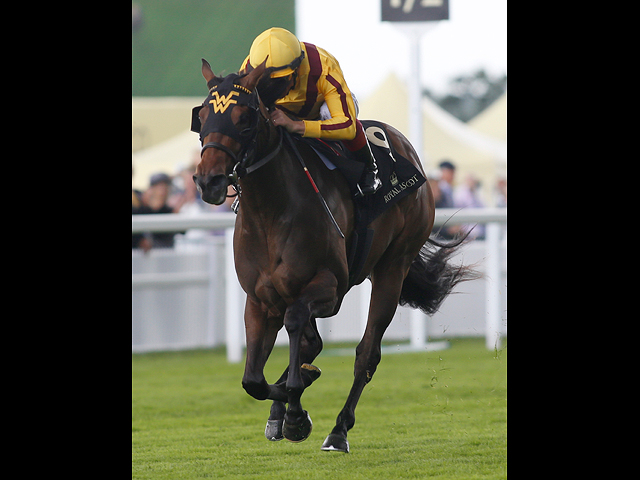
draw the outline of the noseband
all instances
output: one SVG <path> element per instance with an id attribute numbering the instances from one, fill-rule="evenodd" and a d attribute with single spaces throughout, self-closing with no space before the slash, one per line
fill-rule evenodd
<path id="1" fill-rule="evenodd" d="M 202 156 L 207 148 L 215 148 L 223 151 L 229 155 L 234 161 L 234 163 L 239 163 L 236 154 L 230 149 L 224 145 L 217 142 L 208 142 L 202 146 L 200 155 Z"/>

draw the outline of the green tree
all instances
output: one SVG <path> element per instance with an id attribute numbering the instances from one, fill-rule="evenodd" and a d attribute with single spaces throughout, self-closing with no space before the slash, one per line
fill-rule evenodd
<path id="1" fill-rule="evenodd" d="M 488 74 L 483 68 L 474 73 L 455 77 L 449 81 L 447 94 L 439 96 L 428 90 L 424 90 L 423 94 L 434 100 L 437 104 L 463 122 L 467 122 L 481 112 L 502 95 L 506 91 L 507 79 L 506 75 L 495 77 Z"/>

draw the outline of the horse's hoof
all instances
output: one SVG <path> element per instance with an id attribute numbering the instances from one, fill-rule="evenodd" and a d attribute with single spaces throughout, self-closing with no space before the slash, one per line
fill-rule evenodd
<path id="1" fill-rule="evenodd" d="M 283 427 L 284 419 L 278 420 L 268 420 L 265 430 L 265 436 L 268 440 L 273 441 L 278 441 L 284 439 L 283 432 Z"/>
<path id="2" fill-rule="evenodd" d="M 306 363 L 305 363 L 301 365 L 302 373 L 307 373 L 309 376 L 312 382 L 316 380 L 320 377 L 321 373 L 320 369 L 314 365 Z"/>
<path id="3" fill-rule="evenodd" d="M 325 440 L 321 448 L 322 451 L 338 451 L 346 453 L 349 453 L 349 444 L 347 440 L 346 436 L 341 435 L 337 434 L 329 434 Z"/>
<path id="4" fill-rule="evenodd" d="M 313 426 L 311 419 L 307 411 L 303 411 L 303 418 L 299 424 L 289 424 L 284 420 L 282 428 L 283 437 L 292 442 L 297 443 L 304 441 L 309 437 Z"/>

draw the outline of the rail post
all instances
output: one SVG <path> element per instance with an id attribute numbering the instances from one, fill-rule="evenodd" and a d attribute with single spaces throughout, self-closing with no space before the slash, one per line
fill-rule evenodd
<path id="1" fill-rule="evenodd" d="M 227 361 L 230 363 L 238 363 L 242 360 L 243 342 L 243 331 L 244 321 L 239 306 L 240 302 L 241 288 L 238 281 L 234 266 L 233 241 L 234 227 L 225 228 L 225 283 L 226 289 L 225 296 L 225 322 L 226 330 L 225 335 L 227 355 Z"/>
<path id="2" fill-rule="evenodd" d="M 486 224 L 486 246 L 487 250 L 486 291 L 487 307 L 485 323 L 485 330 L 486 348 L 490 350 L 501 348 L 500 333 L 500 323 L 501 319 L 500 308 L 500 289 L 502 284 L 501 277 L 500 238 L 500 224 L 492 222 Z"/>

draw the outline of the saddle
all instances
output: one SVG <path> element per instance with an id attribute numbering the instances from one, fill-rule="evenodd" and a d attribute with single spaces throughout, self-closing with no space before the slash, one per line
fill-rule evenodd
<path id="1" fill-rule="evenodd" d="M 358 196 L 359 192 L 357 185 L 365 165 L 354 160 L 341 142 L 301 137 L 295 140 L 308 143 L 329 170 L 338 169 L 346 180 L 352 194 L 355 215 L 353 239 L 348 249 L 349 287 L 353 286 L 363 267 L 371 247 L 374 230 L 368 227 L 375 219 L 391 206 L 421 186 L 426 180 L 419 170 L 407 159 L 398 153 L 389 141 L 385 124 L 371 120 L 362 120 L 363 127 L 368 139 L 378 167 L 378 175 L 382 183 L 381 187 L 374 195 Z"/>

